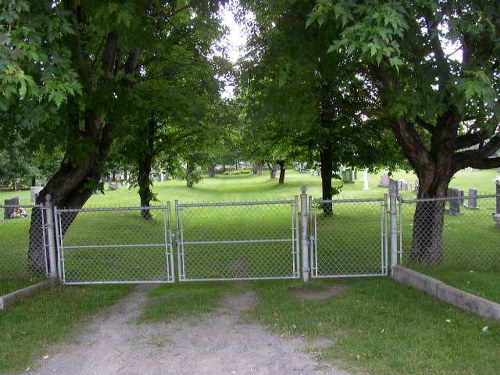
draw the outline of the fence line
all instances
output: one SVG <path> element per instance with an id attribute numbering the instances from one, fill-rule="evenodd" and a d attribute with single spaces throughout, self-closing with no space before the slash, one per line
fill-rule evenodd
<path id="1" fill-rule="evenodd" d="M 406 199 L 392 190 L 384 198 L 316 200 L 307 195 L 304 186 L 300 199 L 242 202 L 175 203 L 175 226 L 170 204 L 145 207 L 104 207 L 73 209 L 54 209 L 56 236 L 51 245 L 50 201 L 43 205 L 0 205 L 3 214 L 0 221 L 0 280 L 30 279 L 33 275 L 30 269 L 42 270 L 47 276 L 55 277 L 55 270 L 62 281 L 69 284 L 84 283 L 175 282 L 175 267 L 179 281 L 304 278 L 376 276 L 388 275 L 389 265 L 401 264 L 417 269 L 422 268 L 481 271 L 500 270 L 500 222 L 500 194 L 475 195 L 428 199 Z M 431 228 L 426 228 L 417 217 L 417 206 L 423 213 L 418 214 L 442 226 L 442 242 L 436 242 Z M 438 255 L 434 262 L 411 254 L 426 247 Z M 442 217 L 430 214 L 436 204 L 443 210 Z M 11 214 L 20 207 L 25 210 L 26 216 Z M 39 250 L 38 254 L 27 256 L 29 247 Z M 331 212 L 321 213 L 326 205 L 331 205 Z M 48 250 L 57 247 L 57 254 Z"/>

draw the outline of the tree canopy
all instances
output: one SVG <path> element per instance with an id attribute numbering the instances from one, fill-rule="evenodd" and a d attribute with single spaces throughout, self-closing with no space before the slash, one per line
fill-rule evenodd
<path id="1" fill-rule="evenodd" d="M 418 198 L 445 197 L 450 180 L 456 172 L 466 167 L 491 168 L 500 166 L 500 158 L 497 153 L 500 148 L 500 104 L 498 100 L 500 92 L 500 21 L 498 3 L 491 1 L 437 1 L 429 0 L 407 1 L 366 1 L 348 0 L 342 1 L 318 0 L 314 9 L 309 15 L 308 25 L 317 24 L 332 31 L 335 35 L 325 48 L 332 53 L 343 53 L 367 64 L 365 72 L 376 89 L 382 107 L 381 116 L 395 135 L 402 150 L 419 178 Z M 415 215 L 413 260 L 431 262 L 441 262 L 444 203 L 427 203 L 418 204 Z"/>

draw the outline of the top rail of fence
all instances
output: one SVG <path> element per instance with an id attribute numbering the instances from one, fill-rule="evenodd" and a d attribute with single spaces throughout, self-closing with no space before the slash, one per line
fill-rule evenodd
<path id="1" fill-rule="evenodd" d="M 191 203 L 183 203 L 176 201 L 177 207 L 215 207 L 236 206 L 251 206 L 266 205 L 270 205 L 277 204 L 275 205 L 286 204 L 293 204 L 297 203 L 297 200 L 276 200 L 274 201 L 253 201 L 231 202 L 213 202 Z"/>
<path id="2" fill-rule="evenodd" d="M 360 203 L 381 202 L 385 202 L 387 198 L 383 197 L 381 198 L 366 198 L 362 199 L 352 198 L 340 199 L 328 200 L 324 200 L 318 199 L 320 200 L 314 199 L 312 200 L 313 204 L 324 203 Z"/>
<path id="3" fill-rule="evenodd" d="M 436 198 L 428 198 L 408 199 L 404 199 L 401 195 L 399 199 L 401 203 L 409 203 L 432 202 L 444 201 L 446 202 L 455 200 L 474 199 L 483 199 L 500 197 L 500 195 L 493 194 L 489 194 L 487 195 L 467 196 L 439 197 L 441 198 L 434 197 Z"/>

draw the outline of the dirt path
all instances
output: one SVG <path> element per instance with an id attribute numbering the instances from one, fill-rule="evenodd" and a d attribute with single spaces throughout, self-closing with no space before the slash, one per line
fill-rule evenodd
<path id="1" fill-rule="evenodd" d="M 239 313 L 254 306 L 257 302 L 255 293 L 249 292 L 224 298 L 218 310 L 212 314 L 208 314 L 198 321 L 177 320 L 169 323 L 157 323 L 137 324 L 135 320 L 141 313 L 147 300 L 147 294 L 150 287 L 140 285 L 132 293 L 112 307 L 109 314 L 93 322 L 78 344 L 70 345 L 47 359 L 41 359 L 35 369 L 31 369 L 26 373 L 42 375 L 55 374 L 85 375 L 130 374 L 171 375 L 238 374 L 287 374 L 322 374 L 349 375 L 347 372 L 318 363 L 315 359 L 303 352 L 305 341 L 298 339 L 286 339 L 270 333 L 259 325 L 241 324 L 238 320 Z"/>

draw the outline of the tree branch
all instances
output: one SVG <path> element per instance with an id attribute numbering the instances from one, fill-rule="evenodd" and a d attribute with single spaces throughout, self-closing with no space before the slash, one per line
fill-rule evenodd
<path id="1" fill-rule="evenodd" d="M 478 131 L 480 132 L 472 133 L 468 133 L 457 137 L 455 144 L 455 150 L 459 150 L 472 147 L 478 145 L 482 142 L 483 142 L 488 138 L 484 132 L 482 131 Z"/>
<path id="2" fill-rule="evenodd" d="M 496 152 L 500 150 L 500 133 L 496 133 L 487 143 L 485 143 L 484 147 L 480 148 L 479 155 L 484 158 L 485 157 L 489 157 L 496 153 Z"/>
<path id="3" fill-rule="evenodd" d="M 453 163 L 452 168 L 454 173 L 468 167 L 479 169 L 483 169 L 500 168 L 500 157 L 487 158 L 483 158 L 478 155 L 476 151 L 465 151 L 456 154 Z"/>
<path id="4" fill-rule="evenodd" d="M 418 117 L 417 115 L 416 120 L 418 124 L 419 125 L 426 130 L 432 135 L 435 129 L 435 126 L 429 123 L 424 120 L 419 116 Z"/>

